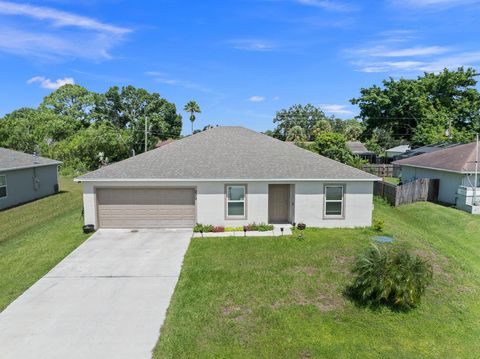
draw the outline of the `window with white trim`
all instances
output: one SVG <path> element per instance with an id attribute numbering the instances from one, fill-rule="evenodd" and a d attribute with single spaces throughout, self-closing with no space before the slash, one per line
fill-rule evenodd
<path id="1" fill-rule="evenodd" d="M 4 175 L 0 175 L 0 198 L 2 198 L 7 196 L 7 187 L 6 176 Z"/>
<path id="2" fill-rule="evenodd" d="M 245 201 L 246 187 L 245 185 L 228 185 L 226 188 L 226 214 L 227 218 L 245 218 L 246 214 L 246 205 Z"/>
<path id="3" fill-rule="evenodd" d="M 340 218 L 343 217 L 344 211 L 344 185 L 326 185 L 325 188 L 325 204 L 324 209 L 325 217 L 336 217 Z"/>

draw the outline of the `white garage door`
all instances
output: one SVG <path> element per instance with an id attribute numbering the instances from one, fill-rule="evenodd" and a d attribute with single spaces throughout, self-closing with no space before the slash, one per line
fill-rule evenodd
<path id="1" fill-rule="evenodd" d="M 97 188 L 96 192 L 97 200 L 99 224 L 99 228 L 164 228 L 193 227 L 195 224 L 195 194 L 194 189 L 187 188 Z"/>

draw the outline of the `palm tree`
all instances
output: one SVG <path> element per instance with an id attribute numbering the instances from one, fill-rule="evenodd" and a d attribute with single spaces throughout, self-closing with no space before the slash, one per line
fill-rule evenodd
<path id="1" fill-rule="evenodd" d="M 185 111 L 190 113 L 191 129 L 192 135 L 193 133 L 193 126 L 195 119 L 195 113 L 201 113 L 201 110 L 199 106 L 196 101 L 190 101 L 185 105 L 184 110 Z"/>
<path id="2" fill-rule="evenodd" d="M 303 128 L 299 126 L 293 126 L 288 132 L 286 138 L 287 141 L 292 141 L 296 143 L 300 143 L 305 142 L 307 138 L 306 137 L 305 132 Z"/>

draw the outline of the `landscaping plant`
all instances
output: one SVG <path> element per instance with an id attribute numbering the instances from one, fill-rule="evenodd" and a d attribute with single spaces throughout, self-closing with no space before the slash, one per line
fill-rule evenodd
<path id="1" fill-rule="evenodd" d="M 377 232 L 383 232 L 384 226 L 384 221 L 379 219 L 375 219 L 373 223 L 373 229 Z"/>
<path id="2" fill-rule="evenodd" d="M 392 247 L 372 245 L 367 251 L 358 257 L 353 269 L 356 277 L 348 290 L 349 294 L 354 298 L 365 304 L 372 305 L 376 305 L 385 304 L 393 307 L 409 309 L 416 306 L 420 301 L 421 297 L 424 293 L 426 288 L 431 282 L 433 273 L 431 264 L 420 257 L 410 253 L 403 247 Z"/>

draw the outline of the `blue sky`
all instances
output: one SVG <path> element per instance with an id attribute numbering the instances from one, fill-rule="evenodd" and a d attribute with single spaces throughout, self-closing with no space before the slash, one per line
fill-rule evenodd
<path id="1" fill-rule="evenodd" d="M 322 107 L 327 113 L 348 119 L 359 111 L 347 101 L 358 94 L 360 88 L 380 83 L 386 77 L 414 77 L 425 71 L 438 71 L 445 67 L 454 68 L 461 65 L 478 67 L 480 63 L 479 22 L 480 0 L 401 0 L 369 1 L 317 0 L 159 1 L 86 0 L 0 1 L 0 116 L 22 106 L 37 106 L 43 97 L 62 84 L 74 82 L 94 91 L 105 91 L 111 86 L 133 85 L 157 92 L 174 103 L 188 122 L 188 116 L 181 111 L 187 100 L 196 100 L 203 110 L 194 126 L 200 128 L 207 124 L 238 124 L 257 130 L 272 129 L 275 111 L 297 103 L 311 103 Z"/>

